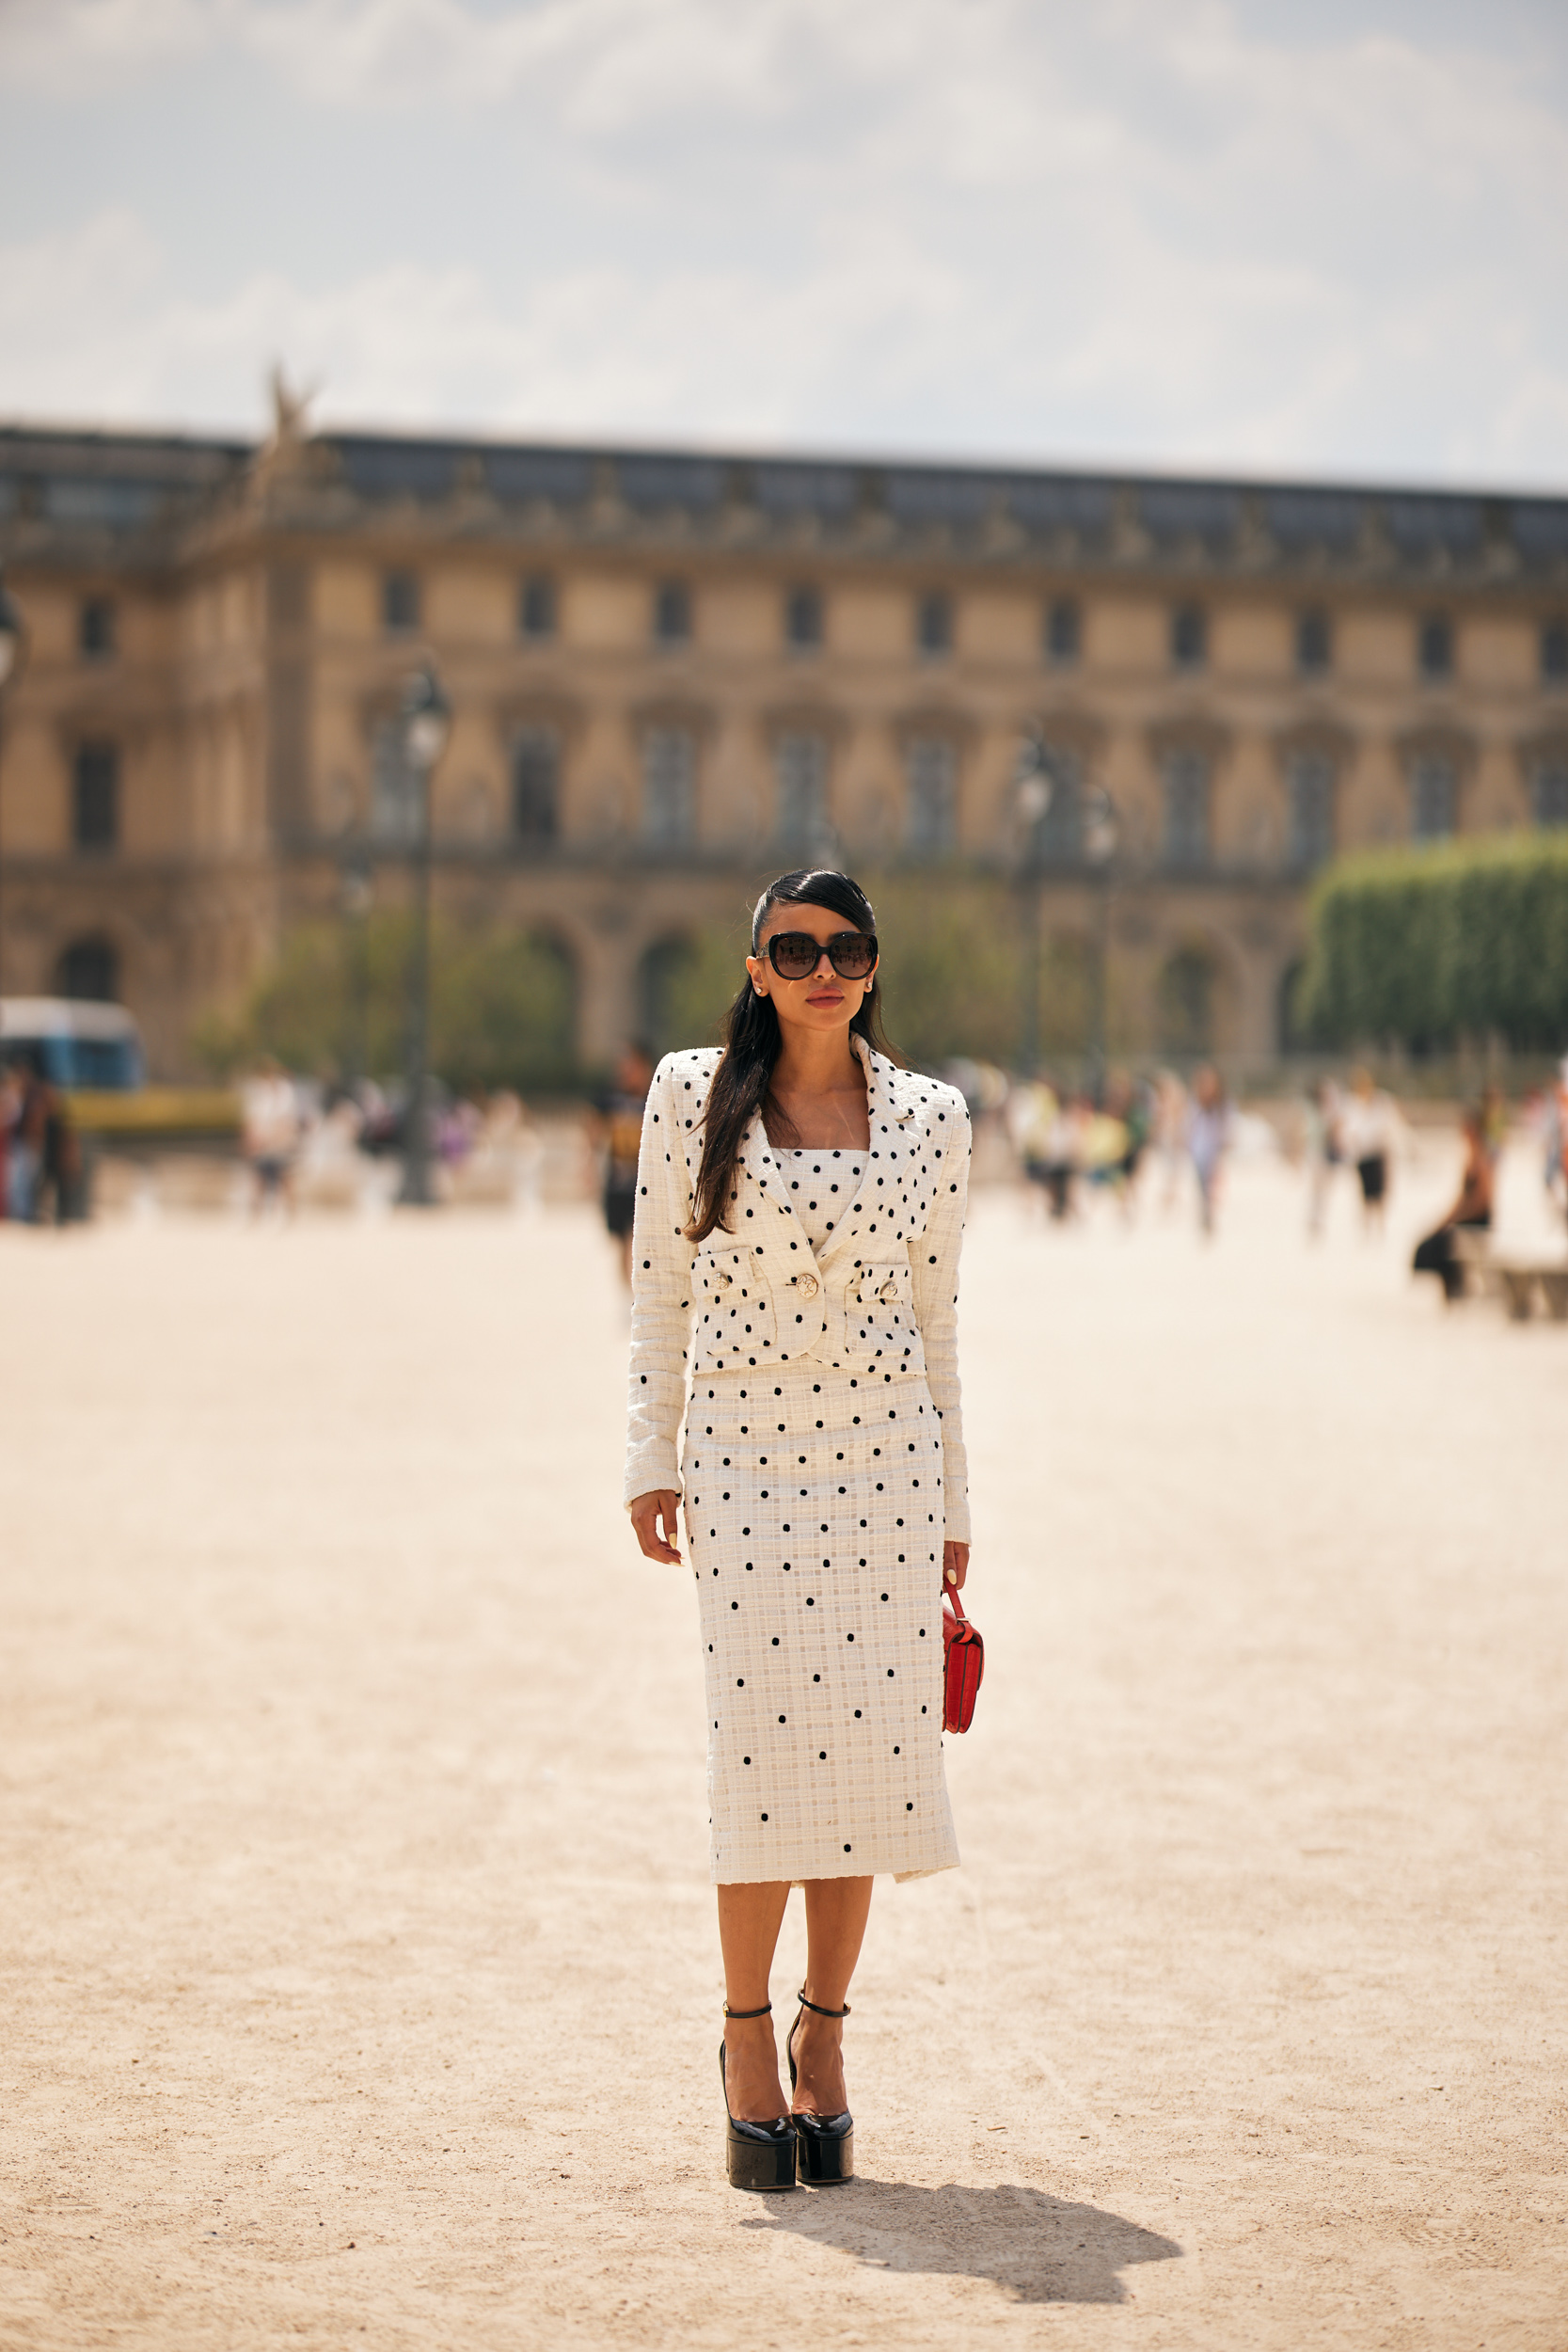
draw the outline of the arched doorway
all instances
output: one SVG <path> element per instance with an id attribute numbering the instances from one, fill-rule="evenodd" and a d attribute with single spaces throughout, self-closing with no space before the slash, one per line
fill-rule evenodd
<path id="1" fill-rule="evenodd" d="M 1199 945 L 1185 945 L 1169 957 L 1160 974 L 1157 988 L 1157 1014 L 1160 1050 L 1178 1058 L 1196 1058 L 1213 1051 L 1217 968 L 1212 953 Z"/>
<path id="2" fill-rule="evenodd" d="M 1298 957 L 1287 965 L 1279 979 L 1276 1002 L 1276 1031 L 1278 1049 L 1283 1057 L 1305 1052 L 1310 1041 L 1299 1012 L 1300 986 L 1306 968 L 1306 958 Z"/>
<path id="3" fill-rule="evenodd" d="M 638 965 L 637 1008 L 641 1033 L 657 1058 L 669 1051 L 718 1043 L 723 1016 L 745 972 L 739 952 L 719 935 L 681 933 L 656 940 L 644 951 Z"/>
<path id="4" fill-rule="evenodd" d="M 62 997 L 82 1001 L 119 1002 L 120 994 L 120 959 L 114 943 L 101 935 L 88 935 L 68 943 L 55 961 L 55 993 Z"/>

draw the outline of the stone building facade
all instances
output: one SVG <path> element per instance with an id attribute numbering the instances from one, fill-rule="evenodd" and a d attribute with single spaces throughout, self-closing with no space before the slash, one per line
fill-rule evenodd
<path id="1" fill-rule="evenodd" d="M 388 894 L 403 888 L 407 798 L 395 715 L 412 660 L 433 653 L 455 713 L 433 793 L 437 899 L 456 920 L 517 922 L 555 941 L 574 975 L 578 1056 L 592 1067 L 645 1021 L 661 963 L 695 928 L 735 921 L 762 875 L 814 857 L 992 892 L 1007 921 L 1032 898 L 1048 947 L 1090 939 L 1107 917 L 1115 1044 L 1132 1055 L 1208 1050 L 1257 1067 L 1278 1053 L 1288 978 L 1303 951 L 1309 877 L 1327 856 L 1361 845 L 1568 821 L 1568 500 L 536 446 L 307 432 L 286 411 L 266 445 L 16 428 L 0 432 L 0 556 L 28 628 L 25 661 L 4 698 L 0 773 L 0 989 L 120 995 L 142 1019 L 155 1073 L 185 1074 L 196 1017 L 238 996 L 290 924 L 337 908 L 345 866 L 365 858 Z M 1019 744 L 1038 739 L 1056 786 L 1043 818 L 1020 814 Z M 1083 808 L 1103 787 L 1118 819 L 1109 882 L 1085 855 Z"/>

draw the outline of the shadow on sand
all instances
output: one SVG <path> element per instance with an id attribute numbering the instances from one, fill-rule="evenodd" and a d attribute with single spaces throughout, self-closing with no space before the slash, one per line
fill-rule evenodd
<path id="1" fill-rule="evenodd" d="M 1012 2184 L 978 2188 L 945 2185 L 935 2189 L 860 2178 L 843 2188 L 757 2200 L 757 2212 L 744 2226 L 786 2231 L 850 2252 L 867 2266 L 903 2272 L 965 2276 L 991 2280 L 1023 2303 L 1118 2304 L 1129 2294 L 1118 2273 L 1131 2265 L 1179 2257 L 1180 2245 L 1109 2212 Z"/>

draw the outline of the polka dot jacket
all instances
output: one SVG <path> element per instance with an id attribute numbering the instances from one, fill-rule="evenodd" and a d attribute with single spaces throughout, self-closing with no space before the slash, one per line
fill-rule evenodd
<path id="1" fill-rule="evenodd" d="M 923 1373 L 941 1420 L 946 1536 L 969 1541 L 967 1484 L 957 1359 L 958 1266 L 966 1205 L 971 1137 L 964 1098 L 953 1088 L 897 1067 L 852 1037 L 867 1073 L 870 1144 L 860 1184 L 820 1250 L 814 1250 L 759 1119 L 746 1134 L 725 1224 L 697 1246 L 686 1239 L 702 1151 L 702 1119 L 721 1049 L 697 1049 L 668 1055 L 658 1066 L 646 1102 L 636 1211 L 626 1502 L 657 1489 L 682 1491 L 677 1443 L 689 1379 L 706 1375 L 815 1366 L 847 1375 L 858 1389 L 888 1388 L 900 1375 Z"/>

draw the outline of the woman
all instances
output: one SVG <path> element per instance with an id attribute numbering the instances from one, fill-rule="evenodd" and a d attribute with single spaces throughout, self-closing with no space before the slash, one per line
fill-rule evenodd
<path id="1" fill-rule="evenodd" d="M 764 2187 L 848 2180 L 853 2163 L 841 2027 L 878 1871 L 911 1878 L 958 1865 L 942 1767 L 942 1578 L 961 1588 L 968 1565 L 967 1486 L 956 1361 L 956 1288 L 969 1166 L 969 1120 L 960 1093 L 895 1066 L 879 1043 L 875 914 L 858 884 L 835 870 L 800 870 L 774 881 L 756 904 L 746 979 L 728 1013 L 725 1047 L 669 1055 L 654 1075 L 643 1129 L 635 1238 L 626 1503 L 644 1555 L 676 1563 L 680 1497 L 698 1596 L 707 1698 L 711 1851 L 726 1988 L 721 2059 L 731 2185 Z M 794 2099 L 784 2099 L 769 2013 L 769 1968 L 791 1883 L 804 1884 L 808 1952 L 800 2009 L 785 2041 Z M 676 1431 L 685 1408 L 685 1450 L 676 1470 Z"/>
<path id="2" fill-rule="evenodd" d="M 1465 1263 L 1453 1242 L 1459 1230 L 1486 1232 L 1493 1223 L 1496 1167 L 1488 1146 L 1483 1113 L 1469 1110 L 1461 1120 L 1465 1157 L 1459 1195 L 1441 1225 L 1420 1242 L 1414 1256 L 1412 1271 L 1434 1273 L 1441 1279 L 1446 1304 L 1452 1304 L 1464 1295 L 1465 1278 Z"/>

